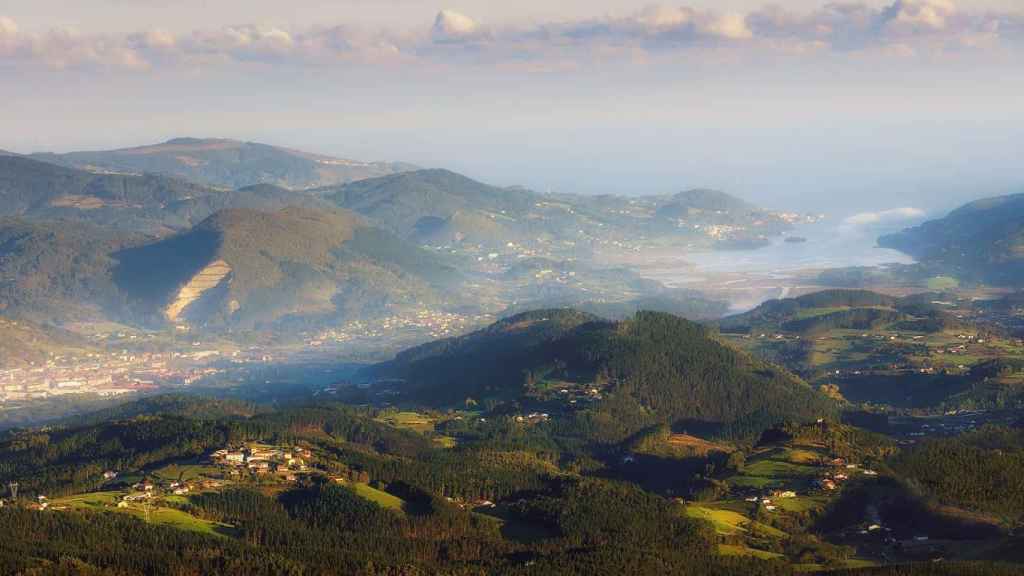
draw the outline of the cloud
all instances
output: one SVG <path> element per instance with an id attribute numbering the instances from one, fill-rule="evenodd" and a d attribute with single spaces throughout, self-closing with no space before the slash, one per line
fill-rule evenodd
<path id="1" fill-rule="evenodd" d="M 456 43 L 486 40 L 489 36 L 488 32 L 475 20 L 463 14 L 450 10 L 442 10 L 437 14 L 432 30 L 432 37 L 434 42 L 441 43 Z"/>
<path id="2" fill-rule="evenodd" d="M 903 27 L 909 30 L 924 30 L 928 31 L 945 29 L 947 22 L 955 13 L 955 7 L 952 0 L 898 0 L 882 12 L 882 18 L 887 26 Z"/>
<path id="3" fill-rule="evenodd" d="M 9 18 L 0 16 L 0 56 L 10 55 L 14 53 L 18 45 L 19 31 L 18 27 L 15 21 Z"/>
<path id="4" fill-rule="evenodd" d="M 365 29 L 340 24 L 295 30 L 273 25 L 244 25 L 171 33 L 158 28 L 127 35 L 83 35 L 63 29 L 26 33 L 12 19 L 0 17 L 0 63 L 41 64 L 54 69 L 89 67 L 94 68 L 144 70 L 166 66 L 198 66 L 269 63 L 302 66 L 331 64 L 338 61 L 369 62 L 414 60 L 449 64 L 467 57 L 488 66 L 513 64 L 529 70 L 551 69 L 554 61 L 560 70 L 582 62 L 601 62 L 617 57 L 629 62 L 649 62 L 652 55 L 671 55 L 698 47 L 734 52 L 738 55 L 824 53 L 877 52 L 887 57 L 963 50 L 1024 49 L 1024 13 L 982 12 L 954 4 L 954 0 L 892 0 L 883 7 L 860 0 L 825 3 L 815 10 L 797 12 L 775 5 L 741 13 L 727 13 L 684 6 L 652 6 L 624 15 L 513 26 L 485 26 L 472 17 L 452 10 L 441 10 L 433 21 L 416 30 Z"/>
<path id="5" fill-rule="evenodd" d="M 879 224 L 888 224 L 923 218 L 927 214 L 923 210 L 912 207 L 902 207 L 882 211 L 872 212 L 864 212 L 853 215 L 843 220 L 843 225 L 849 227 L 869 226 Z"/>

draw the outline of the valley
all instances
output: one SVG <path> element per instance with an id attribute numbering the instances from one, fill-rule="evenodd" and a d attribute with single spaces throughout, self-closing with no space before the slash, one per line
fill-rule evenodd
<path id="1" fill-rule="evenodd" d="M 246 150 L 250 143 L 187 141 L 138 150 L 137 156 L 187 167 L 154 174 L 132 168 L 136 151 L 102 152 L 103 167 L 76 156 L 10 158 L 0 192 L 19 202 L 0 225 L 0 461 L 0 481 L 8 487 L 0 520 L 52 535 L 71 528 L 88 540 L 149 541 L 131 562 L 149 571 L 164 563 L 210 572 L 359 573 L 550 574 L 571 566 L 601 566 L 582 573 L 875 574 L 894 566 L 906 573 L 1014 573 L 1022 513 L 1020 424 L 1024 419 L 1024 308 L 1011 288 L 875 246 L 866 234 L 831 238 L 826 216 L 764 210 L 722 192 L 701 189 L 643 197 L 588 197 L 491 186 L 445 170 L 398 170 L 358 178 L 341 172 L 313 181 L 306 172 L 262 176 L 217 154 Z M 72 554 L 108 566 L 126 565 L 120 553 L 96 561 L 85 544 L 36 548 L 33 556 L 0 555 L 15 572 Z M 188 162 L 161 156 L 178 146 L 191 150 Z M 30 545 L 15 537 L 5 550 Z"/>

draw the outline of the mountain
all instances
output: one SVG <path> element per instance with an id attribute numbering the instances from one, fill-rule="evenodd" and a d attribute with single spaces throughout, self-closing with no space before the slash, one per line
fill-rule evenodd
<path id="1" fill-rule="evenodd" d="M 229 208 L 279 209 L 291 205 L 317 206 L 324 204 L 314 198 L 269 185 L 259 185 L 231 191 L 219 190 L 159 175 L 104 174 L 64 167 L 19 156 L 0 156 L 0 216 L 52 221 L 63 220 L 86 222 L 112 229 L 161 234 L 190 227 L 217 211 Z"/>
<path id="2" fill-rule="evenodd" d="M 368 317 L 394 306 L 443 303 L 442 289 L 457 284 L 459 276 L 438 257 L 408 245 L 386 233 L 372 228 L 351 212 L 290 207 L 271 213 L 245 209 L 220 211 L 186 232 L 114 254 L 119 263 L 113 271 L 114 282 L 133 308 L 153 320 L 211 326 L 217 325 L 250 327 L 285 320 L 303 322 L 345 317 Z"/>
<path id="3" fill-rule="evenodd" d="M 534 234 L 545 234 L 544 228 L 534 225 L 527 216 L 533 210 L 537 195 L 527 191 L 504 189 L 481 183 L 447 170 L 421 170 L 351 183 L 333 191 L 325 191 L 325 197 L 343 207 L 365 215 L 398 235 L 429 244 L 444 244 L 464 241 L 489 244 L 496 244 L 508 239 L 521 240 L 533 229 Z"/>
<path id="4" fill-rule="evenodd" d="M 879 239 L 880 246 L 899 250 L 932 267 L 963 279 L 990 283 L 998 285 L 1017 286 L 1024 282 L 1024 193 L 985 199 L 970 203 L 950 212 L 947 216 Z"/>
<path id="5" fill-rule="evenodd" d="M 411 165 L 381 162 L 363 162 L 342 159 L 257 143 L 223 139 L 178 138 L 160 144 L 108 151 L 74 152 L 63 154 L 33 154 L 33 158 L 100 173 L 144 173 L 161 174 L 210 186 L 233 189 L 259 184 L 270 184 L 293 190 L 332 185 L 414 169 Z"/>
<path id="6" fill-rule="evenodd" d="M 705 327 L 665 313 L 641 312 L 628 321 L 612 322 L 573 310 L 547 310 L 520 314 L 466 336 L 434 342 L 402 352 L 392 361 L 371 367 L 364 376 L 397 382 L 402 397 L 439 406 L 473 403 L 493 404 L 534 402 L 552 411 L 588 406 L 594 418 L 627 433 L 658 423 L 739 434 L 752 432 L 787 418 L 807 420 L 835 413 L 834 403 L 784 371 L 719 342 Z"/>
<path id="7" fill-rule="evenodd" d="M 361 213 L 382 227 L 418 243 L 441 247 L 455 247 L 473 253 L 492 251 L 529 256 L 564 254 L 585 256 L 602 249 L 632 250 L 674 242 L 694 246 L 754 245 L 791 227 L 785 218 L 718 191 L 695 190 L 672 195 L 632 197 L 605 195 L 541 194 L 517 187 L 498 188 L 446 170 L 421 170 L 351 183 L 343 186 L 317 190 L 318 194 L 342 207 Z"/>
<path id="8" fill-rule="evenodd" d="M 675 219 L 686 218 L 696 213 L 705 213 L 719 215 L 733 215 L 744 216 L 762 211 L 755 206 L 723 192 L 706 189 L 694 189 L 676 194 L 658 209 L 657 213 L 659 217 Z"/>

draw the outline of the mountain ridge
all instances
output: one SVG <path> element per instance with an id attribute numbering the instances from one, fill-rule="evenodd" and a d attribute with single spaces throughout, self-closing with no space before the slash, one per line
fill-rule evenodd
<path id="1" fill-rule="evenodd" d="M 899 232 L 880 237 L 878 241 L 880 246 L 901 251 L 915 258 L 924 265 L 956 275 L 970 281 L 991 283 L 999 285 L 1018 286 L 1024 279 L 1024 193 L 1020 193 L 981 199 L 964 205 L 952 211 L 948 215 Z"/>
<path id="2" fill-rule="evenodd" d="M 234 189 L 261 183 L 275 184 L 287 189 L 299 190 L 341 183 L 413 169 L 412 165 L 400 163 L 356 161 L 260 143 L 223 138 L 203 138 L 181 137 L 160 143 L 110 150 L 31 154 L 33 158 L 69 166 L 99 171 L 127 171 L 131 173 L 152 173 L 169 175 L 205 185 Z"/>

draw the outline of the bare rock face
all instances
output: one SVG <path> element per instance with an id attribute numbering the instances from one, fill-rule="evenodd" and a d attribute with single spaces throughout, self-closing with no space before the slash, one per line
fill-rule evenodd
<path id="1" fill-rule="evenodd" d="M 205 267 L 180 289 L 169 306 L 165 309 L 164 314 L 168 321 L 174 322 L 178 320 L 189 306 L 201 298 L 204 294 L 225 282 L 229 282 L 232 270 L 229 264 L 223 260 L 216 260 Z"/>

